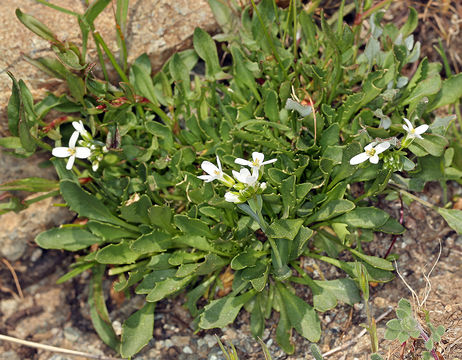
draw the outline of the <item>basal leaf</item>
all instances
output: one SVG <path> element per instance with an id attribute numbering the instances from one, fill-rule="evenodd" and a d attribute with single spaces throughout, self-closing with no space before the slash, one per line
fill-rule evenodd
<path id="1" fill-rule="evenodd" d="M 249 291 L 244 294 L 239 296 L 235 296 L 231 294 L 223 298 L 211 301 L 208 305 L 206 305 L 200 317 L 199 327 L 203 329 L 222 328 L 233 322 L 243 305 L 255 295 L 254 291 Z"/>
<path id="2" fill-rule="evenodd" d="M 154 315 L 155 303 L 146 302 L 144 306 L 129 317 L 124 323 L 122 327 L 122 332 L 120 352 L 123 357 L 130 357 L 134 355 L 138 352 L 152 339 L 154 327 Z"/>
<path id="3" fill-rule="evenodd" d="M 71 251 L 75 251 L 83 249 L 95 244 L 102 244 L 102 239 L 94 235 L 90 232 L 79 227 L 63 227 L 61 228 L 54 228 L 41 233 L 35 239 L 36 243 L 41 247 L 45 249 L 61 249 Z"/>
<path id="4" fill-rule="evenodd" d="M 291 324 L 297 331 L 301 335 L 310 341 L 315 342 L 319 340 L 321 333 L 321 329 L 320 322 L 315 310 L 303 300 L 286 289 L 285 285 L 278 283 L 278 290 L 280 294 L 287 312 L 288 317 Z"/>

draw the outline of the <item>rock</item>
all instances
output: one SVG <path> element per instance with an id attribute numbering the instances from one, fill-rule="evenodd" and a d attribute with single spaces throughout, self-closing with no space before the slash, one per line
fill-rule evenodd
<path id="1" fill-rule="evenodd" d="M 20 360 L 20 357 L 12 350 L 8 350 L 10 351 L 7 351 L 2 354 L 0 354 L 0 359 L 11 360 Z"/>
<path id="2" fill-rule="evenodd" d="M 27 247 L 27 243 L 33 241 L 36 235 L 49 228 L 58 226 L 64 222 L 71 220 L 74 215 L 66 208 L 62 207 L 54 207 L 52 203 L 63 202 L 58 198 L 47 198 L 47 199 L 34 203 L 28 208 L 17 214 L 12 212 L 4 214 L 0 223 L 0 255 L 5 257 L 11 261 L 16 261 L 23 255 Z"/>
<path id="3" fill-rule="evenodd" d="M 0 302 L 0 311 L 2 314 L 3 319 L 7 319 L 8 318 L 16 312 L 19 306 L 19 300 L 13 299 L 5 299 Z"/>
<path id="4" fill-rule="evenodd" d="M 188 346 L 186 346 L 183 348 L 183 352 L 186 354 L 193 354 L 193 353 L 192 349 Z"/>
<path id="5" fill-rule="evenodd" d="M 0 184 L 18 179 L 30 177 L 41 177 L 52 180 L 56 178 L 56 173 L 53 167 L 43 168 L 39 168 L 39 164 L 45 160 L 49 159 L 51 155 L 46 157 L 37 154 L 26 159 L 19 159 L 0 149 L 0 169 L 3 169 L 0 173 Z M 1 79 L 0 81 L 0 87 L 1 85 Z M 0 107 L 2 104 L 0 101 Z"/>
<path id="6" fill-rule="evenodd" d="M 0 60 L 0 135 L 5 136 L 7 132 L 5 108 L 11 92 L 11 81 L 5 71 L 10 70 L 18 79 L 22 77 L 30 89 L 35 99 L 43 97 L 47 91 L 66 91 L 62 81 L 50 77 L 26 62 L 24 55 L 34 58 L 41 56 L 55 56 L 50 50 L 49 43 L 31 32 L 19 22 L 14 13 L 17 8 L 43 22 L 57 35 L 58 39 L 71 41 L 81 46 L 80 30 L 76 17 L 53 10 L 46 6 L 26 0 L 2 1 L 0 16 L 0 21 L 3 25 L 0 29 L 0 52 L 2 56 Z M 206 0 L 189 1 L 185 0 L 178 0 L 174 2 L 167 0 L 152 1 L 148 0 L 130 0 L 126 32 L 126 42 L 130 63 L 143 53 L 147 53 L 151 59 L 154 70 L 158 70 L 173 53 L 191 46 L 192 33 L 195 27 L 200 27 L 213 33 L 218 28 Z M 110 48 L 118 56 L 115 32 L 115 23 L 113 13 L 113 8 L 110 4 L 95 21 L 95 27 Z M 84 1 L 60 0 L 58 5 L 81 14 L 85 11 Z M 94 62 L 97 58 L 97 53 L 90 35 L 87 61 Z"/>

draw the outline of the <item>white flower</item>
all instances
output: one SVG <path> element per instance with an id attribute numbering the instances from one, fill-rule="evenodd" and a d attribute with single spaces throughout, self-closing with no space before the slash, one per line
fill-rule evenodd
<path id="1" fill-rule="evenodd" d="M 237 203 L 241 203 L 242 202 L 238 194 L 233 192 L 226 192 L 224 197 L 227 202 Z"/>
<path id="2" fill-rule="evenodd" d="M 404 118 L 404 120 L 407 125 L 402 125 L 404 130 L 406 130 L 408 134 L 407 133 L 407 137 L 411 139 L 416 138 L 423 139 L 421 135 L 422 134 L 427 131 L 429 127 L 427 124 L 421 125 L 414 129 L 413 125 L 411 123 L 408 119 Z"/>
<path id="3" fill-rule="evenodd" d="M 263 191 L 267 188 L 267 186 L 266 182 L 262 182 L 260 185 L 260 190 Z"/>
<path id="4" fill-rule="evenodd" d="M 268 164 L 273 163 L 277 161 L 277 159 L 272 159 L 267 161 L 263 161 L 264 159 L 264 154 L 258 152 L 253 152 L 252 155 L 253 162 L 240 158 L 235 159 L 235 163 L 242 165 L 251 167 L 253 169 L 259 170 L 261 166 Z"/>
<path id="5" fill-rule="evenodd" d="M 82 120 L 79 120 L 79 122 L 75 121 L 72 122 L 72 124 L 74 128 L 82 137 L 86 139 L 89 137 L 89 133 L 88 132 L 85 128 L 83 124 Z"/>
<path id="6" fill-rule="evenodd" d="M 241 168 L 240 172 L 238 172 L 234 170 L 232 171 L 233 175 L 238 182 L 245 184 L 249 186 L 254 186 L 258 180 L 258 174 L 259 176 L 258 169 L 253 167 L 252 174 L 250 172 L 247 168 Z"/>
<path id="7" fill-rule="evenodd" d="M 390 147 L 390 143 L 386 141 L 377 144 L 377 142 L 373 142 L 364 147 L 365 152 L 359 154 L 350 159 L 350 164 L 355 165 L 359 164 L 368 160 L 373 164 L 377 164 L 379 160 L 378 154 L 382 153 Z"/>
<path id="8" fill-rule="evenodd" d="M 224 175 L 222 169 L 221 163 L 218 156 L 217 157 L 217 161 L 218 167 L 216 166 L 212 163 L 208 161 L 203 161 L 201 165 L 201 168 L 209 175 L 204 175 L 198 176 L 198 178 L 205 181 L 206 182 L 210 182 L 214 180 L 220 180 L 224 181 Z"/>
<path id="9" fill-rule="evenodd" d="M 79 136 L 79 132 L 75 131 L 72 135 L 69 141 L 69 147 L 57 147 L 52 150 L 52 154 L 57 157 L 64 158 L 69 157 L 66 167 L 67 170 L 73 169 L 72 168 L 76 157 L 81 159 L 88 158 L 91 154 L 91 150 L 86 147 L 75 147 L 76 143 Z"/>

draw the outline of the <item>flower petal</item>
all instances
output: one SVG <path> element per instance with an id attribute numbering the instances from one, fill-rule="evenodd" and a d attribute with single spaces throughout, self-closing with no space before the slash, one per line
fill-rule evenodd
<path id="1" fill-rule="evenodd" d="M 407 132 L 410 133 L 411 131 L 408 127 L 407 125 L 402 125 L 403 129 Z"/>
<path id="2" fill-rule="evenodd" d="M 350 159 L 350 164 L 352 165 L 356 165 L 368 160 L 369 159 L 369 155 L 368 154 L 364 152 L 357 155 Z"/>
<path id="3" fill-rule="evenodd" d="M 410 132 L 410 130 L 411 132 L 414 128 L 412 124 L 407 118 L 403 118 L 403 119 L 407 125 L 407 127 L 406 131 Z M 403 127 L 404 129 L 404 124 Z"/>
<path id="4" fill-rule="evenodd" d="M 253 165 L 252 162 L 249 161 L 241 158 L 236 158 L 235 161 L 235 163 L 240 165 L 247 166 L 251 166 Z"/>
<path id="5" fill-rule="evenodd" d="M 201 167 L 207 174 L 214 176 L 217 171 L 220 172 L 220 170 L 212 163 L 208 161 L 203 161 L 201 165 Z"/>
<path id="6" fill-rule="evenodd" d="M 77 158 L 84 159 L 90 157 L 91 153 L 91 151 L 89 148 L 85 147 L 76 147 L 75 150 L 75 155 Z"/>
<path id="7" fill-rule="evenodd" d="M 69 148 L 75 148 L 76 143 L 79 136 L 79 132 L 77 131 L 75 131 L 71 136 L 69 142 Z"/>
<path id="8" fill-rule="evenodd" d="M 378 143 L 376 142 L 371 142 L 371 143 L 365 146 L 364 149 L 365 151 L 369 151 Z"/>
<path id="9" fill-rule="evenodd" d="M 246 168 L 241 168 L 240 172 L 238 172 L 234 170 L 232 170 L 232 173 L 236 180 L 237 180 L 242 183 L 246 184 L 247 182 L 248 177 L 250 177 L 251 176 L 250 171 Z"/>
<path id="10" fill-rule="evenodd" d="M 264 160 L 264 154 L 262 153 L 257 152 L 253 152 L 252 154 L 253 164 L 257 164 L 262 165 L 262 164 Z"/>
<path id="11" fill-rule="evenodd" d="M 374 164 L 377 164 L 379 162 L 379 158 L 377 154 L 373 155 L 373 156 L 369 158 L 369 161 Z"/>
<path id="12" fill-rule="evenodd" d="M 225 200 L 228 202 L 238 203 L 241 202 L 238 195 L 234 193 L 228 192 L 226 192 L 224 198 L 225 196 Z"/>
<path id="13" fill-rule="evenodd" d="M 73 125 L 74 129 L 80 133 L 84 131 L 85 131 L 84 126 L 82 120 L 78 121 L 80 122 L 74 121 L 72 123 L 72 127 Z"/>
<path id="14" fill-rule="evenodd" d="M 275 159 L 272 159 L 262 162 L 261 165 L 264 165 L 273 163 L 277 161 L 276 157 Z"/>
<path id="15" fill-rule="evenodd" d="M 428 130 L 429 126 L 426 124 L 418 126 L 415 130 L 415 133 L 416 135 L 420 135 L 424 133 Z"/>
<path id="16" fill-rule="evenodd" d="M 375 147 L 376 152 L 375 154 L 377 155 L 383 152 L 389 148 L 390 147 L 390 143 L 386 141 L 379 144 Z"/>
<path id="17" fill-rule="evenodd" d="M 222 170 L 222 166 L 219 158 L 218 155 L 216 156 L 218 168 L 221 174 Z"/>
<path id="18" fill-rule="evenodd" d="M 57 147 L 52 150 L 52 155 L 56 157 L 65 158 L 70 156 L 69 148 L 67 147 Z"/>
<path id="19" fill-rule="evenodd" d="M 215 178 L 214 176 L 208 175 L 202 175 L 198 176 L 198 178 L 205 181 L 206 182 L 210 182 L 214 180 Z"/>
<path id="20" fill-rule="evenodd" d="M 66 168 L 67 170 L 71 170 L 74 164 L 75 159 L 75 155 L 71 155 L 67 163 Z"/>

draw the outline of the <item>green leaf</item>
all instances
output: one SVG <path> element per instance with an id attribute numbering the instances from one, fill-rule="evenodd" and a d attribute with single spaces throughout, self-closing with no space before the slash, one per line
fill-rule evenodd
<path id="1" fill-rule="evenodd" d="M 279 282 L 277 287 L 287 312 L 290 323 L 297 331 L 301 335 L 310 341 L 316 342 L 320 339 L 321 331 L 320 322 L 315 310 L 303 300 L 286 289 L 285 285 Z"/>
<path id="2" fill-rule="evenodd" d="M 52 43 L 58 43 L 58 41 L 55 34 L 45 25 L 32 16 L 24 13 L 18 8 L 16 10 L 16 15 L 20 22 L 24 24 L 27 28 L 39 36 L 48 41 Z"/>
<path id="3" fill-rule="evenodd" d="M 326 280 L 322 281 L 318 280 L 314 280 L 315 283 L 324 289 L 329 291 L 340 301 L 347 304 L 352 305 L 361 301 L 361 299 L 358 288 L 354 280 L 347 278 L 341 278 L 333 280 Z"/>
<path id="4" fill-rule="evenodd" d="M 444 137 L 439 135 L 431 134 L 425 134 L 422 139 L 416 138 L 413 143 L 408 147 L 413 153 L 417 150 L 421 150 L 424 154 L 427 153 L 437 157 L 443 155 L 445 148 L 448 144 L 448 140 Z"/>
<path id="5" fill-rule="evenodd" d="M 102 244 L 102 239 L 94 235 L 88 231 L 78 227 L 63 227 L 61 228 L 54 228 L 41 233 L 35 239 L 36 243 L 41 247 L 47 249 L 62 249 L 70 251 L 75 251 L 83 249 L 95 244 Z"/>
<path id="6" fill-rule="evenodd" d="M 97 16 L 106 8 L 109 3 L 111 3 L 111 0 L 97 0 L 91 3 L 91 4 L 86 10 L 83 16 L 84 20 L 90 25 L 93 25 L 93 23 Z"/>
<path id="7" fill-rule="evenodd" d="M 246 65 L 249 63 L 246 59 L 239 47 L 234 44 L 230 46 L 230 50 L 233 58 L 233 65 L 236 82 L 240 85 L 241 83 L 251 90 L 257 100 L 261 101 L 261 97 L 257 89 L 255 78 L 251 71 L 250 71 Z M 265 113 L 266 111 L 266 101 L 265 103 Z"/>
<path id="8" fill-rule="evenodd" d="M 166 150 L 170 150 L 173 146 L 173 136 L 171 131 L 169 127 L 158 122 L 152 121 L 146 123 L 146 130 L 150 133 L 164 140 L 164 146 Z"/>
<path id="9" fill-rule="evenodd" d="M 321 352 L 319 348 L 316 344 L 311 344 L 310 349 L 312 355 L 315 359 L 316 360 L 323 360 L 323 358 Z"/>
<path id="10" fill-rule="evenodd" d="M 150 223 L 170 233 L 177 231 L 172 225 L 172 220 L 173 214 L 172 209 L 167 206 L 160 206 L 156 205 L 152 207 L 148 210 L 149 215 Z"/>
<path id="11" fill-rule="evenodd" d="M 358 207 L 353 210 L 336 218 L 335 222 L 345 223 L 353 227 L 357 227 L 367 229 L 371 229 L 378 228 L 386 223 L 390 216 L 384 211 L 380 209 L 373 207 Z"/>
<path id="12" fill-rule="evenodd" d="M 304 221 L 303 219 L 277 219 L 269 226 L 268 231 L 268 235 L 277 238 L 293 240 L 299 231 Z"/>
<path id="13" fill-rule="evenodd" d="M 180 87 L 184 95 L 190 94 L 190 73 L 188 69 L 179 55 L 176 52 L 172 57 L 169 63 L 169 69 L 173 79 L 176 83 L 176 85 Z"/>
<path id="14" fill-rule="evenodd" d="M 149 208 L 151 208 L 152 204 L 150 199 L 148 195 L 144 194 L 137 200 L 132 201 L 129 205 L 122 206 L 120 209 L 121 217 L 130 222 L 139 223 L 150 224 L 148 213 Z"/>
<path id="15" fill-rule="evenodd" d="M 288 316 L 288 312 L 286 309 L 285 302 L 281 295 L 279 291 L 277 291 L 275 296 L 279 310 L 280 315 L 278 325 L 276 331 L 276 338 L 277 342 L 282 348 L 286 353 L 291 354 L 294 352 L 294 345 L 291 341 L 292 327 Z"/>
<path id="16" fill-rule="evenodd" d="M 142 235 L 132 243 L 131 248 L 134 251 L 139 254 L 145 254 L 153 252 L 162 252 L 173 246 L 172 236 L 160 231 L 155 230 L 150 233 Z"/>
<path id="17" fill-rule="evenodd" d="M 255 291 L 249 291 L 244 294 L 236 297 L 232 293 L 220 299 L 214 300 L 204 307 L 204 310 L 200 316 L 199 327 L 203 329 L 222 328 L 233 322 L 243 305 L 251 299 L 255 295 Z"/>
<path id="18" fill-rule="evenodd" d="M 18 127 L 20 141 L 23 148 L 28 152 L 34 152 L 36 148 L 36 144 L 30 132 L 30 129 L 27 123 L 26 117 L 23 109 L 21 109 L 21 114 Z"/>
<path id="19" fill-rule="evenodd" d="M 103 264 L 130 264 L 135 262 L 139 255 L 139 254 L 130 249 L 130 242 L 124 241 L 118 244 L 111 244 L 99 250 L 96 255 L 96 261 Z"/>
<path id="20" fill-rule="evenodd" d="M 441 89 L 436 96 L 434 100 L 429 106 L 428 110 L 431 111 L 446 105 L 454 103 L 462 97 L 462 73 L 453 76 L 443 82 Z"/>
<path id="21" fill-rule="evenodd" d="M 56 181 L 43 178 L 35 177 L 29 177 L 31 178 L 26 178 L 12 181 L 4 183 L 0 185 L 0 191 L 18 191 L 41 192 L 46 192 L 56 190 L 59 188 L 59 183 Z"/>
<path id="22" fill-rule="evenodd" d="M 150 72 L 145 69 L 146 68 L 140 65 L 141 64 L 134 63 L 131 68 L 134 75 L 134 84 L 142 96 L 146 97 L 150 102 L 156 105 L 159 104 L 156 97 L 155 90 L 150 74 Z"/>
<path id="23" fill-rule="evenodd" d="M 72 181 L 67 179 L 61 180 L 60 185 L 61 193 L 64 199 L 70 208 L 72 210 L 78 213 L 82 217 L 86 217 L 92 220 L 96 220 L 122 226 L 137 231 L 137 228 L 126 223 L 113 215 L 103 203 L 98 199 L 82 189 L 79 185 Z"/>
<path id="24" fill-rule="evenodd" d="M 79 265 L 59 278 L 56 282 L 56 284 L 60 284 L 71 279 L 96 265 L 95 264 L 94 262 L 89 263 L 85 262 Z"/>
<path id="25" fill-rule="evenodd" d="M 394 268 L 391 262 L 382 258 L 377 257 L 368 255 L 366 255 L 354 249 L 348 248 L 349 251 L 353 254 L 361 259 L 370 265 L 376 268 L 389 271 L 393 271 L 395 269 Z"/>
<path id="26" fill-rule="evenodd" d="M 86 106 L 84 99 L 84 96 L 86 92 L 85 84 L 82 78 L 79 77 L 69 72 L 66 76 L 66 81 L 68 85 L 69 90 L 73 98 L 77 101 L 84 106 Z"/>
<path id="27" fill-rule="evenodd" d="M 215 19 L 225 34 L 231 32 L 232 26 L 233 14 L 231 10 L 230 4 L 219 0 L 208 0 L 208 3 L 213 13 Z"/>
<path id="28" fill-rule="evenodd" d="M 455 230 L 458 234 L 462 234 L 462 212 L 461 210 L 453 209 L 437 208 L 436 210 L 447 222 L 450 227 Z"/>
<path id="29" fill-rule="evenodd" d="M 191 235 L 199 236 L 203 236 L 210 239 L 216 238 L 211 232 L 207 224 L 199 219 L 190 218 L 184 215 L 174 215 L 174 223 L 183 233 Z"/>
<path id="30" fill-rule="evenodd" d="M 147 302 L 144 306 L 129 317 L 124 323 L 122 329 L 121 343 L 120 352 L 123 357 L 131 357 L 140 351 L 152 339 L 154 326 L 154 315 L 155 303 L 151 303 Z"/>
<path id="31" fill-rule="evenodd" d="M 112 241 L 120 239 L 129 238 L 135 238 L 139 236 L 137 233 L 127 230 L 119 226 L 94 220 L 89 220 L 86 226 L 91 232 L 100 237 L 106 241 Z"/>
<path id="32" fill-rule="evenodd" d="M 12 73 L 8 71 L 7 73 L 13 82 L 12 87 L 12 93 L 9 100 L 7 107 L 8 127 L 12 135 L 17 136 L 19 135 L 18 131 L 18 127 L 20 118 L 20 113 L 21 99 L 19 86 L 15 78 Z"/>
<path id="33" fill-rule="evenodd" d="M 409 11 L 410 9 L 409 14 L 405 23 L 400 30 L 403 36 L 403 38 L 405 38 L 413 32 L 416 28 L 418 24 L 418 14 L 416 10 L 410 6 Z"/>
<path id="34" fill-rule="evenodd" d="M 93 326 L 102 341 L 112 348 L 117 351 L 119 350 L 120 342 L 112 327 L 111 323 L 105 302 L 102 287 L 102 282 L 105 266 L 99 265 L 92 268 L 92 278 L 90 286 L 90 292 L 88 298 L 88 302 L 90 309 L 90 314 Z"/>
<path id="35" fill-rule="evenodd" d="M 341 199 L 337 200 L 334 200 L 324 203 L 317 212 L 310 216 L 305 220 L 305 223 L 308 224 L 315 222 L 324 221 L 337 216 L 346 212 L 351 212 L 344 215 L 344 216 L 349 214 L 354 211 L 355 207 L 354 203 L 348 200 Z M 336 222 L 343 222 L 345 221 L 337 220 L 336 218 Z"/>
<path id="36" fill-rule="evenodd" d="M 192 279 L 192 275 L 182 278 L 168 278 L 162 281 L 156 283 L 154 288 L 150 291 L 146 297 L 146 301 L 151 302 L 156 302 L 161 300 L 183 289 Z"/>
<path id="37" fill-rule="evenodd" d="M 195 50 L 201 59 L 205 60 L 206 66 L 206 75 L 207 79 L 213 80 L 218 73 L 221 72 L 221 68 L 219 64 L 218 56 L 215 43 L 209 34 L 200 28 L 195 28 L 193 36 L 193 45 Z"/>

